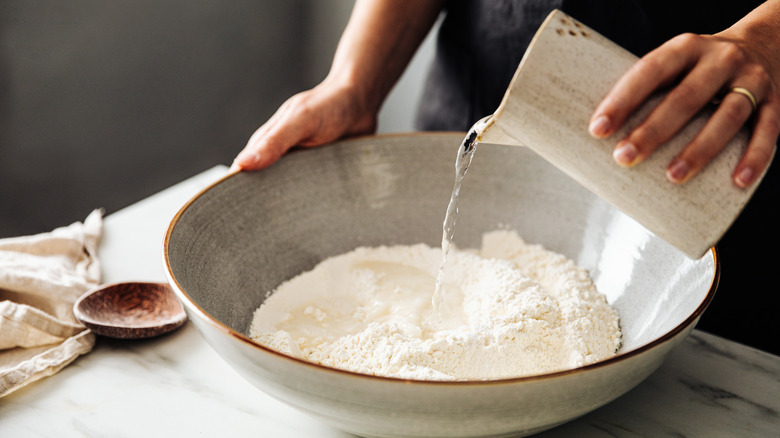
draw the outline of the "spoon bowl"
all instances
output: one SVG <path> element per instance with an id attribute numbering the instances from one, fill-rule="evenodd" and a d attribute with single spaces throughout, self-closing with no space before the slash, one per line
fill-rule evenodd
<path id="1" fill-rule="evenodd" d="M 75 303 L 73 308 L 75 317 L 83 324 L 97 334 L 108 337 L 124 339 L 140 339 L 158 336 L 177 329 L 186 322 L 187 317 L 181 304 L 167 283 L 141 282 L 126 282 L 106 285 L 88 292 L 81 296 Z"/>

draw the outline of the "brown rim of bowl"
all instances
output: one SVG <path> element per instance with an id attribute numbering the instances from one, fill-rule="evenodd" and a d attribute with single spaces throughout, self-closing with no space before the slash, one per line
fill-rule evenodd
<path id="1" fill-rule="evenodd" d="M 174 291 L 184 306 L 201 316 L 205 321 L 226 334 L 244 343 L 268 353 L 302 365 L 316 368 L 322 370 L 361 378 L 419 384 L 463 386 L 507 384 L 550 379 L 608 366 L 613 363 L 630 359 L 665 343 L 675 337 L 693 323 L 701 316 L 712 300 L 716 291 L 720 275 L 720 265 L 717 248 L 711 248 L 715 270 L 710 287 L 705 298 L 695 311 L 674 328 L 660 337 L 636 349 L 612 357 L 608 359 L 580 367 L 548 373 L 519 377 L 489 380 L 466 380 L 446 381 L 409 379 L 365 374 L 318 364 L 284 354 L 267 347 L 234 330 L 215 319 L 193 301 L 180 285 L 172 273 L 168 255 L 168 249 L 173 228 L 186 210 L 206 192 L 240 172 L 240 170 L 233 170 L 227 174 L 200 191 L 183 205 L 172 219 L 166 232 L 163 244 L 163 260 L 166 276 Z M 405 136 L 466 135 L 460 132 L 433 132 L 429 133 L 396 133 L 354 137 L 337 141 L 340 143 L 346 143 L 365 139 L 371 137 L 379 138 Z M 300 153 L 310 148 L 296 148 L 287 153 Z"/>

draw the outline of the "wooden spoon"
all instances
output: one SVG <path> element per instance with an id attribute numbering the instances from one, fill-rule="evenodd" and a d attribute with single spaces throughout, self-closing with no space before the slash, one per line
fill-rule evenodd
<path id="1" fill-rule="evenodd" d="M 137 282 L 125 282 L 106 285 L 88 292 L 81 296 L 74 304 L 74 315 L 78 320 L 98 335 L 123 339 L 137 339 L 155 337 L 177 329 L 186 322 L 187 317 L 182 306 L 167 283 Z"/>

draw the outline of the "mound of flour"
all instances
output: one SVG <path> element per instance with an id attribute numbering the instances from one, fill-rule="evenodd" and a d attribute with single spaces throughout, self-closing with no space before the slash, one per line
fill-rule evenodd
<path id="1" fill-rule="evenodd" d="M 573 368 L 614 356 L 621 342 L 618 315 L 596 289 L 587 272 L 563 256 L 526 243 L 513 231 L 495 231 L 484 235 L 481 251 L 452 250 L 448 259 L 444 287 L 444 301 L 438 312 L 434 312 L 431 301 L 442 250 L 423 245 L 363 248 L 325 260 L 315 268 L 281 284 L 255 313 L 249 334 L 254 340 L 280 352 L 324 365 L 366 374 L 422 380 L 482 380 L 517 377 Z"/>

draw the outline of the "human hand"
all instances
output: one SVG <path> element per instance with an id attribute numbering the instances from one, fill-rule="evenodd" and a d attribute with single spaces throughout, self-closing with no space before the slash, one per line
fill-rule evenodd
<path id="1" fill-rule="evenodd" d="M 297 94 L 284 103 L 276 113 L 252 135 L 244 149 L 237 156 L 231 169 L 255 170 L 267 167 L 277 160 L 292 146 L 318 146 L 342 137 L 375 133 L 379 107 L 405 68 L 417 48 L 437 18 L 443 6 L 443 0 L 418 0 L 400 5 L 396 0 L 360 0 L 355 2 L 351 17 L 337 48 L 330 71 L 325 80 L 313 89 Z"/>
<path id="2" fill-rule="evenodd" d="M 316 146 L 325 144 L 345 136 L 368 134 L 375 132 L 377 116 L 375 110 L 366 110 L 355 92 L 348 87 L 334 84 L 326 81 L 314 88 L 295 95 L 286 101 L 268 121 L 255 131 L 244 148 L 236 157 L 230 170 L 253 170 L 262 169 L 274 163 L 289 149 L 294 146 Z"/>
<path id="3" fill-rule="evenodd" d="M 713 35 L 684 34 L 674 38 L 642 58 L 620 79 L 594 112 L 589 127 L 590 132 L 594 137 L 603 138 L 613 134 L 638 107 L 655 91 L 674 85 L 662 101 L 641 124 L 619 141 L 612 155 L 618 164 L 628 167 L 639 163 L 683 128 L 702 108 L 721 96 L 719 105 L 700 132 L 669 164 L 666 171 L 667 178 L 674 183 L 683 183 L 693 177 L 718 154 L 748 120 L 753 117 L 752 136 L 747 149 L 733 172 L 733 182 L 740 187 L 747 187 L 765 170 L 773 155 L 780 130 L 780 64 L 777 51 L 777 33 L 746 32 L 736 25 L 726 31 Z M 749 94 L 754 95 L 755 103 L 750 99 Z"/>

